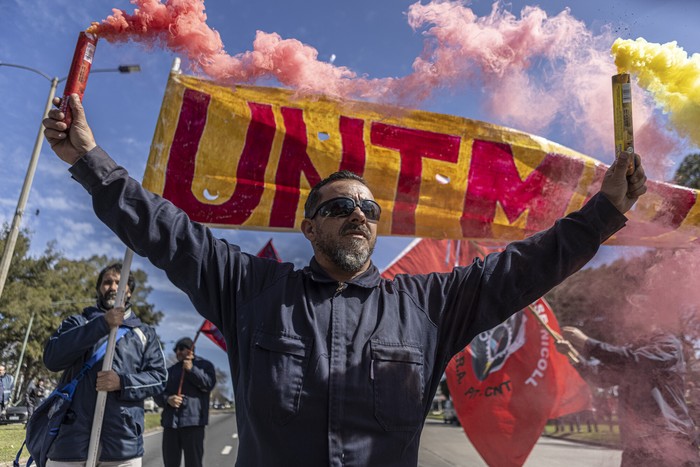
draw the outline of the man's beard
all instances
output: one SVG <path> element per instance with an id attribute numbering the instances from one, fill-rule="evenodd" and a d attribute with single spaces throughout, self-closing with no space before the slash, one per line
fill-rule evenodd
<path id="1" fill-rule="evenodd" d="M 111 309 L 115 306 L 116 302 L 116 296 L 117 296 L 116 292 L 109 292 L 99 297 L 99 304 L 100 308 L 107 310 Z"/>
<path id="2" fill-rule="evenodd" d="M 342 229 L 341 235 L 354 230 L 362 233 L 366 235 L 366 240 L 354 237 L 346 239 L 342 242 L 329 236 L 321 234 L 316 241 L 316 246 L 320 252 L 326 256 L 338 267 L 345 272 L 354 273 L 360 271 L 370 258 L 374 250 L 375 243 L 370 240 L 370 233 L 368 227 L 356 227 L 350 226 Z"/>

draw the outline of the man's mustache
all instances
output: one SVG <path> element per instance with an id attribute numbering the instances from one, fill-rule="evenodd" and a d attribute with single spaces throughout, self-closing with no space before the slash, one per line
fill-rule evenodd
<path id="1" fill-rule="evenodd" d="M 371 234 L 369 230 L 366 226 L 362 225 L 352 224 L 348 224 L 342 229 L 341 234 L 344 235 L 348 233 L 358 233 L 362 234 L 365 238 L 369 240 L 371 238 Z"/>

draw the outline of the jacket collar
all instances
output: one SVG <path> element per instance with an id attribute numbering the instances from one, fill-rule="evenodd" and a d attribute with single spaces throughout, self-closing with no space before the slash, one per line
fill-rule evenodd
<path id="1" fill-rule="evenodd" d="M 379 285 L 381 278 L 378 270 L 372 262 L 369 268 L 362 274 L 345 283 L 367 288 L 373 288 Z M 335 279 L 331 278 L 327 273 L 320 265 L 314 257 L 311 258 L 309 266 L 304 269 L 304 273 L 309 275 L 311 279 L 317 282 L 328 283 L 338 283 Z"/>

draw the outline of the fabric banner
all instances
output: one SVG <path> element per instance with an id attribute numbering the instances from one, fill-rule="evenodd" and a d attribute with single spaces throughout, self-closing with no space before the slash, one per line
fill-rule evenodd
<path id="1" fill-rule="evenodd" d="M 566 357 L 556 351 L 553 340 L 527 309 L 517 313 L 500 325 L 476 337 L 471 344 L 451 360 L 446 371 L 448 385 L 458 417 L 472 444 L 489 465 L 510 466 L 522 466 L 540 436 L 548 419 L 591 408 L 591 397 L 587 385 L 568 362 Z M 555 318 L 546 302 L 540 298 L 534 305 L 540 315 L 545 318 L 553 329 L 559 331 Z"/>
<path id="2" fill-rule="evenodd" d="M 186 211 L 192 219 L 218 227 L 279 230 L 298 230 L 303 216 L 303 205 L 310 187 L 334 171 L 347 168 L 365 177 L 383 209 L 378 234 L 443 239 L 520 239 L 550 226 L 558 218 L 581 207 L 599 188 L 606 166 L 594 159 L 540 137 L 482 122 L 451 116 L 354 101 L 334 101 L 322 97 L 304 98 L 282 89 L 244 86 L 228 88 L 194 77 L 172 73 L 167 86 L 144 178 L 146 188 L 167 198 Z M 699 238 L 700 210 L 696 191 L 658 182 L 649 182 L 649 192 L 630 215 L 631 221 L 610 243 L 632 245 L 664 245 L 683 246 Z"/>
<path id="3" fill-rule="evenodd" d="M 489 465 L 507 466 L 523 464 L 540 436 L 547 420 L 591 408 L 591 396 L 588 386 L 568 362 L 566 357 L 557 352 L 552 338 L 532 314 L 536 312 L 554 331 L 561 332 L 550 305 L 543 299 L 538 299 L 530 309 L 519 312 L 497 327 L 478 336 L 451 360 L 446 371 L 448 387 L 459 419 L 466 434 L 478 452 Z M 474 259 L 502 249 L 500 245 L 446 240 L 421 240 L 413 243 L 381 274 L 388 278 L 401 273 L 449 272 L 454 266 L 470 264 Z"/>

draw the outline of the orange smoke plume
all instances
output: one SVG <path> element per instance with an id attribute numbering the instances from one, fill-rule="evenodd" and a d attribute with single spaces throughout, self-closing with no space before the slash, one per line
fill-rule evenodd
<path id="1" fill-rule="evenodd" d="M 608 49 L 614 38 L 607 34 L 595 36 L 566 9 L 552 18 L 539 7 L 525 7 L 518 17 L 496 2 L 489 15 L 480 17 L 460 1 L 434 1 L 424 5 L 417 3 L 410 6 L 407 15 L 409 25 L 415 30 L 424 29 L 424 49 L 414 60 L 411 73 L 402 77 L 370 78 L 358 75 L 348 68 L 319 60 L 316 49 L 297 40 L 283 38 L 277 34 L 258 31 L 251 50 L 234 55 L 226 53 L 219 34 L 208 26 L 203 0 L 130 0 L 137 7 L 132 14 L 114 9 L 112 15 L 90 29 L 110 42 L 135 41 L 167 48 L 188 60 L 193 71 L 199 71 L 224 84 L 253 83 L 260 79 L 274 78 L 282 85 L 304 94 L 320 93 L 336 99 L 352 98 L 412 106 L 429 97 L 438 89 L 462 89 L 470 86 L 485 90 L 485 106 L 498 123 L 539 134 L 554 125 L 560 125 L 581 140 L 579 149 L 599 158 L 601 153 L 614 157 L 609 80 L 615 69 Z M 644 140 L 666 150 L 677 147 L 674 137 L 668 134 L 652 114 L 653 106 L 635 102 L 638 150 L 644 154 Z M 653 163 L 647 158 L 648 173 L 655 177 Z M 658 163 L 658 170 L 663 170 L 670 164 Z M 652 136 L 645 137 L 646 128 Z"/>

